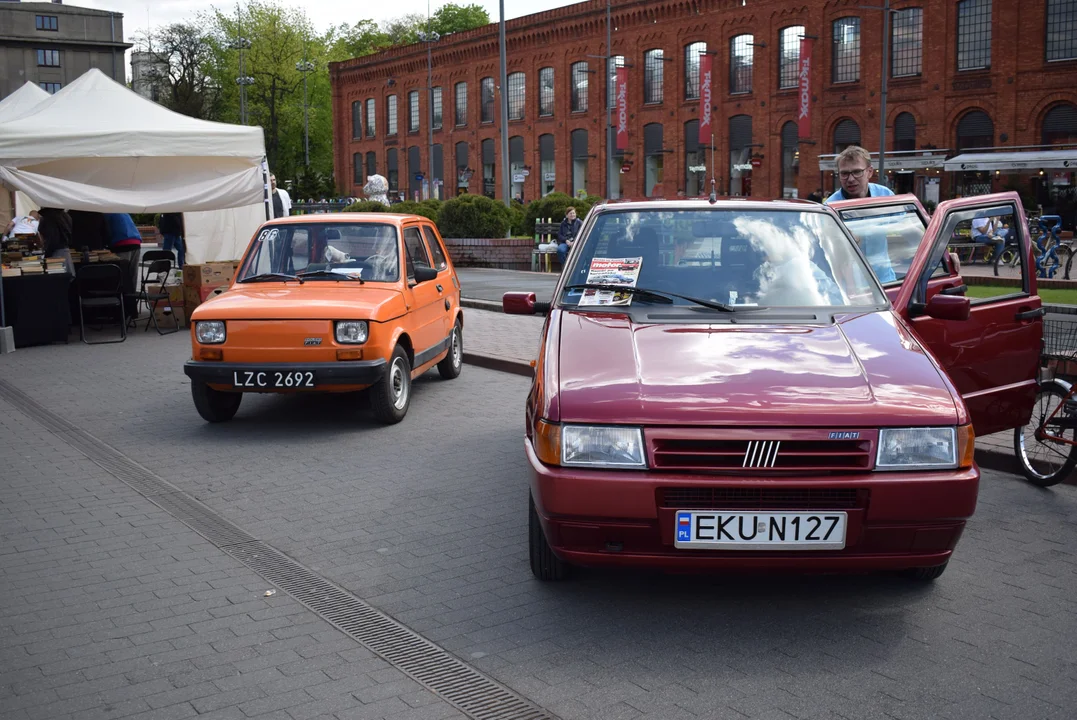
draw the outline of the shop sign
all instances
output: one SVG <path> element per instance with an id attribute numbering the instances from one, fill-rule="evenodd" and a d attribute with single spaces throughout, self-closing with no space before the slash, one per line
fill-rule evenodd
<path id="1" fill-rule="evenodd" d="M 798 139 L 807 139 L 811 137 L 811 121 L 810 112 L 811 90 L 811 66 L 813 43 L 813 39 L 804 37 L 800 42 L 800 53 L 798 71 L 798 87 L 799 91 L 798 112 Z"/>
<path id="2" fill-rule="evenodd" d="M 525 175 L 522 173 L 514 173 L 512 176 L 512 182 L 517 183 L 523 183 L 525 180 Z"/>
<path id="3" fill-rule="evenodd" d="M 763 163 L 761 158 L 752 158 L 750 164 L 752 168 L 756 168 L 761 167 Z"/>
<path id="4" fill-rule="evenodd" d="M 618 150 L 626 150 L 628 143 L 628 131 L 627 124 L 628 120 L 627 103 L 627 83 L 626 68 L 618 67 L 616 70 L 616 91 L 617 125 L 616 146 Z"/>
<path id="5" fill-rule="evenodd" d="M 688 167 L 688 171 L 696 173 L 706 173 L 706 165 L 694 165 Z"/>
<path id="6" fill-rule="evenodd" d="M 752 170 L 753 165 L 749 162 L 750 163 L 741 163 L 732 165 L 732 170 L 735 172 L 747 172 Z"/>
<path id="7" fill-rule="evenodd" d="M 704 52 L 700 58 L 699 66 L 700 80 L 700 111 L 698 143 L 703 146 L 710 144 L 712 136 L 711 112 L 712 94 L 712 56 Z"/>
<path id="8" fill-rule="evenodd" d="M 554 182 L 556 178 L 556 172 L 545 172 L 543 175 L 543 180 L 546 182 Z"/>

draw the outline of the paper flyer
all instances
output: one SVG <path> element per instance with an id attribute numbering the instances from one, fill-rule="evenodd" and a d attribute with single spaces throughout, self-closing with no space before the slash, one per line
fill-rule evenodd
<path id="1" fill-rule="evenodd" d="M 586 284 L 621 285 L 627 287 L 636 287 L 642 261 L 642 257 L 634 258 L 596 258 L 592 259 Z M 612 290 L 585 289 L 577 306 L 627 306 L 631 304 L 632 293 Z"/>

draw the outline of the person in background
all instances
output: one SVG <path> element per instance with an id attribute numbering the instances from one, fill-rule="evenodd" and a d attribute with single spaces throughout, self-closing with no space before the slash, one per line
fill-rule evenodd
<path id="1" fill-rule="evenodd" d="M 577 218 L 575 207 L 569 207 L 558 231 L 558 245 L 557 254 L 562 267 L 564 267 L 568 253 L 578 234 L 582 226 L 582 221 Z"/>
<path id="2" fill-rule="evenodd" d="M 40 222 L 37 230 L 43 242 L 43 251 L 46 258 L 60 257 L 64 259 L 66 268 L 73 276 L 75 272 L 69 249 L 72 237 L 72 219 L 64 209 L 56 208 L 42 208 L 40 212 Z"/>
<path id="3" fill-rule="evenodd" d="M 841 187 L 827 199 L 826 203 L 842 200 L 869 197 L 894 196 L 893 192 L 885 186 L 869 182 L 874 174 L 874 169 L 870 163 L 870 154 L 862 147 L 855 145 L 850 145 L 837 155 L 836 161 Z"/>
<path id="4" fill-rule="evenodd" d="M 125 287 L 125 292 L 133 292 L 138 291 L 141 248 L 141 236 L 130 215 L 125 213 L 106 213 L 105 217 L 109 227 L 110 235 L 109 249 L 128 264 L 129 279 L 130 285 Z"/>
<path id="5" fill-rule="evenodd" d="M 277 181 L 275 175 L 270 176 L 273 209 L 275 218 L 289 216 L 292 203 L 287 190 L 277 188 Z"/>
<path id="6" fill-rule="evenodd" d="M 819 203 L 821 204 L 823 201 L 823 192 L 822 188 L 818 188 L 813 192 L 808 195 L 806 199 L 809 201 Z"/>
<path id="7" fill-rule="evenodd" d="M 982 217 L 971 220 L 972 242 L 979 244 L 991 244 L 994 248 L 991 256 L 984 261 L 995 257 L 1004 250 L 1005 243 L 1004 236 L 999 232 L 1002 228 L 1002 222 L 1000 218 Z"/>
<path id="8" fill-rule="evenodd" d="M 6 238 L 14 238 L 20 236 L 36 236 L 38 233 L 40 218 L 39 212 L 35 210 L 26 215 L 13 218 L 8 224 L 4 234 Z"/>
<path id="9" fill-rule="evenodd" d="M 176 257 L 176 268 L 182 268 L 184 264 L 184 253 L 185 249 L 184 236 L 184 219 L 182 213 L 163 213 L 158 216 L 157 227 L 163 238 L 162 249 L 173 251 Z"/>

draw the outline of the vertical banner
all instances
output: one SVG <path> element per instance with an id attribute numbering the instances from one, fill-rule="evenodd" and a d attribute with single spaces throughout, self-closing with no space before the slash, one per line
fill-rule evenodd
<path id="1" fill-rule="evenodd" d="M 811 119 L 810 114 L 811 92 L 811 71 L 813 39 L 809 38 L 802 38 L 800 42 L 800 51 L 798 73 L 798 88 L 799 92 L 798 113 L 798 139 L 811 139 Z"/>
<path id="2" fill-rule="evenodd" d="M 701 147 L 708 147 L 711 143 L 712 137 L 711 111 L 712 105 L 712 55 L 705 53 L 699 59 L 700 96 L 699 127 L 698 143 Z"/>
<path id="3" fill-rule="evenodd" d="M 628 145 L 628 136 L 627 85 L 626 68 L 619 66 L 616 70 L 616 101 L 617 123 L 616 144 L 617 150 L 626 150 Z"/>

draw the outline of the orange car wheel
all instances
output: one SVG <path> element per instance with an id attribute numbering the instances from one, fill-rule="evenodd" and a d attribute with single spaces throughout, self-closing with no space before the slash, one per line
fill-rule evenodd
<path id="1" fill-rule="evenodd" d="M 438 363 L 437 368 L 440 374 L 443 379 L 454 379 L 460 375 L 462 368 L 463 342 L 462 337 L 462 326 L 459 318 L 455 323 L 450 340 L 450 344 L 448 352 L 445 358 Z"/>
<path id="2" fill-rule="evenodd" d="M 242 393 L 234 392 L 224 392 L 212 389 L 204 382 L 192 381 L 191 385 L 192 395 L 196 409 L 202 418 L 208 422 L 213 423 L 225 422 L 231 420 L 238 410 L 242 399 Z"/>

